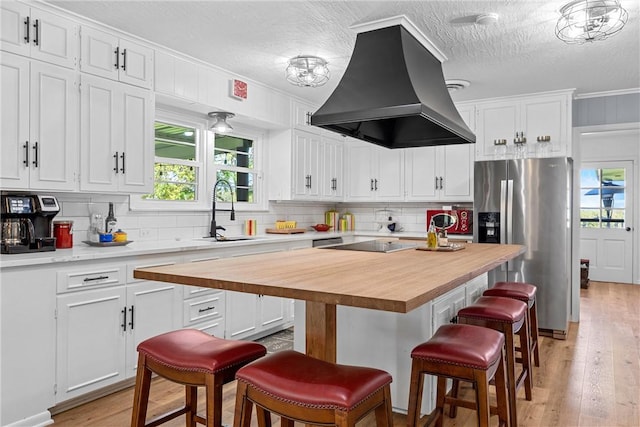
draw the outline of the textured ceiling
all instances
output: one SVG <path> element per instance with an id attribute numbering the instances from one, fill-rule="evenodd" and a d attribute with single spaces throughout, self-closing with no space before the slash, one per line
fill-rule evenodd
<path id="1" fill-rule="evenodd" d="M 445 79 L 467 79 L 472 85 L 453 94 L 454 101 L 460 101 L 576 87 L 576 94 L 640 88 L 640 2 L 633 0 L 620 1 L 629 13 L 628 23 L 621 32 L 605 41 L 582 45 L 567 45 L 556 38 L 554 30 L 561 6 L 568 1 L 509 0 L 505 1 L 307 1 L 47 1 L 52 4 L 186 54 L 251 79 L 262 82 L 318 104 L 322 104 L 336 86 L 350 58 L 356 35 L 349 27 L 356 24 L 399 15 L 407 16 L 448 58 L 443 67 Z M 284 72 L 288 59 L 299 54 L 318 55 L 328 60 L 332 76 L 328 83 L 321 88 L 298 88 L 285 81 Z M 499 21 L 490 27 L 474 24 L 475 15 L 492 12 L 499 14 Z"/>

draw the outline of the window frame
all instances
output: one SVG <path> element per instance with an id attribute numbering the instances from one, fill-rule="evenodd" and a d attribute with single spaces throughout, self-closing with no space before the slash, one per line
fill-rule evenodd
<path id="1" fill-rule="evenodd" d="M 215 147 L 215 133 L 209 129 L 213 122 L 197 113 L 179 112 L 156 108 L 154 121 L 166 122 L 182 126 L 192 127 L 200 133 L 199 145 L 196 149 L 196 156 L 198 165 L 197 184 L 197 200 L 193 202 L 168 200 L 151 200 L 142 198 L 143 194 L 130 194 L 130 211 L 172 211 L 187 212 L 211 211 L 213 192 L 213 186 L 218 168 L 214 163 Z M 234 202 L 234 210 L 239 211 L 268 211 L 267 189 L 264 180 L 266 141 L 264 130 L 247 126 L 237 123 L 233 123 L 234 130 L 227 135 L 235 136 L 252 140 L 254 145 L 254 170 L 255 176 L 254 203 L 240 202 Z M 227 202 L 216 201 L 217 209 L 230 209 L 231 204 Z M 157 161 L 165 158 L 155 157 L 155 149 L 153 159 L 154 168 Z M 176 164 L 182 161 L 176 158 Z"/>

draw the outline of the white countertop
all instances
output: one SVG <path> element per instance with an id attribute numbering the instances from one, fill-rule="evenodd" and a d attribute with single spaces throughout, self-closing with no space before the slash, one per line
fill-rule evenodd
<path id="1" fill-rule="evenodd" d="M 103 259 L 167 253 L 185 251 L 204 250 L 216 248 L 248 246 L 291 241 L 314 240 L 337 237 L 356 236 L 361 236 L 420 239 L 425 237 L 423 233 L 400 232 L 394 233 L 357 231 L 353 232 L 315 232 L 312 231 L 298 234 L 265 234 L 254 236 L 249 240 L 222 242 L 190 238 L 171 240 L 149 241 L 135 241 L 125 246 L 101 247 L 94 247 L 83 243 L 75 244 L 73 248 L 67 249 L 59 249 L 48 252 L 38 252 L 22 254 L 0 254 L 0 268 L 22 267 L 56 263 Z M 449 238 L 453 240 L 457 239 L 470 240 L 473 236 L 460 236 L 450 235 Z"/>

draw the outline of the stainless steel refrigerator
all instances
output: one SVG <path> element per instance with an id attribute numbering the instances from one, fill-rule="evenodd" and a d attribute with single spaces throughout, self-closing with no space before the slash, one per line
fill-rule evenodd
<path id="1" fill-rule="evenodd" d="M 522 281 L 537 285 L 537 304 L 539 328 L 550 332 L 560 339 L 567 332 L 570 309 L 572 246 L 572 160 L 568 158 L 512 159 L 511 160 L 479 161 L 475 163 L 474 188 L 474 222 L 477 226 L 474 241 L 482 243 L 493 243 L 522 244 L 527 248 L 525 253 L 504 265 L 489 273 L 490 285 L 496 281 Z"/>

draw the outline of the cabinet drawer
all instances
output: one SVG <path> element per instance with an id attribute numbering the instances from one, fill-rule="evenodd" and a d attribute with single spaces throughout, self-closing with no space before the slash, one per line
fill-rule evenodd
<path id="1" fill-rule="evenodd" d="M 180 256 L 175 256 L 171 256 L 161 257 L 156 257 L 145 259 L 141 259 L 137 260 L 133 263 L 127 264 L 127 283 L 132 283 L 139 282 L 145 279 L 140 279 L 134 278 L 134 270 L 140 268 L 147 268 L 164 266 L 169 265 L 173 265 L 177 263 L 182 262 Z"/>
<path id="2" fill-rule="evenodd" d="M 184 301 L 184 326 L 191 326 L 196 323 L 207 321 L 223 317 L 225 306 L 225 296 L 224 292 L 218 292 L 213 294 L 199 297 Z"/>
<path id="3" fill-rule="evenodd" d="M 62 293 L 80 290 L 120 285 L 125 283 L 125 266 L 103 266 L 99 267 L 91 266 L 84 269 L 61 271 L 57 273 L 57 292 Z"/>
<path id="4" fill-rule="evenodd" d="M 220 290 L 218 289 L 203 287 L 188 285 L 183 285 L 184 293 L 184 298 L 185 300 L 206 295 L 220 292 Z"/>
<path id="5" fill-rule="evenodd" d="M 197 325 L 198 326 L 193 326 L 194 328 L 205 332 L 210 335 L 220 338 L 224 338 L 224 333 L 225 327 L 224 318 L 220 318 L 213 321 Z"/>

